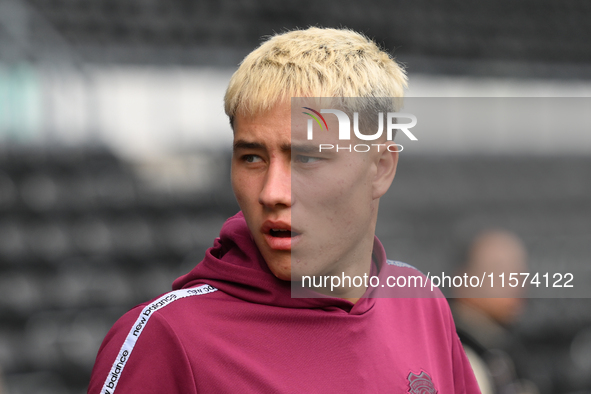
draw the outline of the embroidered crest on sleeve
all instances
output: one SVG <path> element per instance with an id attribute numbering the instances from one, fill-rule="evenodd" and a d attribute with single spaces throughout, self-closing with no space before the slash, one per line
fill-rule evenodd
<path id="1" fill-rule="evenodd" d="M 422 371 L 419 375 L 417 375 L 411 372 L 408 374 L 409 388 L 408 393 L 413 394 L 436 394 L 437 391 L 431 378 L 426 372 Z"/>

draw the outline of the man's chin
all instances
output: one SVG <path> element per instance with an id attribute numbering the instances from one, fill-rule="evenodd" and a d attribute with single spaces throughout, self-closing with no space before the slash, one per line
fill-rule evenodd
<path id="1" fill-rule="evenodd" d="M 291 265 L 291 260 L 288 255 L 286 262 L 284 258 L 278 259 L 276 258 L 272 260 L 265 258 L 267 265 L 274 276 L 281 280 L 288 281 L 292 281 L 291 276 L 292 272 Z M 282 261 L 276 261 L 278 260 L 284 260 Z"/>
<path id="2" fill-rule="evenodd" d="M 280 269 L 276 267 L 273 267 L 269 266 L 270 269 L 273 274 L 279 279 L 285 281 L 292 281 L 291 273 L 291 269 Z"/>
<path id="3" fill-rule="evenodd" d="M 307 276 L 314 275 L 314 272 L 307 272 L 310 270 L 302 270 L 300 266 L 295 269 L 293 269 L 291 262 L 290 262 L 285 265 L 276 265 L 268 264 L 270 270 L 278 279 L 291 282 L 296 281 L 301 281 L 303 276 Z"/>

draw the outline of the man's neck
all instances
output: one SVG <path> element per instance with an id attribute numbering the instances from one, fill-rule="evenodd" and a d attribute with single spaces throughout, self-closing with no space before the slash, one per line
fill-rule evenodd
<path id="1" fill-rule="evenodd" d="M 328 285 L 323 288 L 312 289 L 318 292 L 325 295 L 346 300 L 354 304 L 358 302 L 360 298 L 364 295 L 370 282 L 372 271 L 372 267 L 375 263 L 372 257 L 368 261 L 361 266 L 357 266 L 355 270 L 345 270 L 338 276 L 335 272 L 331 275 L 321 276 L 324 278 L 329 277 L 327 284 Z M 340 286 L 331 289 L 332 277 L 339 278 Z M 348 286 L 350 281 L 351 286 Z"/>

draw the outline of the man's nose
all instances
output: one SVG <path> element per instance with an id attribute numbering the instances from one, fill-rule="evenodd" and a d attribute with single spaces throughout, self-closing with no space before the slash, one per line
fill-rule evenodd
<path id="1" fill-rule="evenodd" d="M 259 196 L 259 202 L 266 207 L 273 208 L 281 206 L 291 207 L 291 166 L 289 162 L 285 162 L 282 160 L 276 160 L 271 162 L 267 172 L 264 185 Z"/>

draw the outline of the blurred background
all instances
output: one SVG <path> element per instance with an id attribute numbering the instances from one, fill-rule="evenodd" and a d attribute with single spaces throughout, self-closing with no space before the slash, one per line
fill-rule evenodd
<path id="1" fill-rule="evenodd" d="M 410 75 L 409 97 L 499 98 L 502 107 L 527 106 L 533 118 L 562 120 L 543 132 L 526 121 L 517 133 L 480 130 L 477 118 L 455 126 L 455 134 L 417 134 L 419 141 L 402 153 L 395 185 L 382 201 L 378 232 L 391 258 L 407 262 L 425 271 L 452 271 L 461 264 L 468 241 L 479 232 L 491 227 L 509 230 L 523 241 L 531 271 L 577 269 L 576 286 L 590 287 L 591 225 L 591 126 L 591 64 L 591 2 L 587 0 L 482 0 L 477 2 L 421 0 L 366 1 L 176 0 L 0 0 L 0 370 L 0 394 L 84 393 L 98 347 L 111 324 L 129 308 L 169 290 L 173 279 L 191 269 L 202 257 L 224 221 L 238 210 L 229 185 L 230 129 L 221 104 L 227 81 L 239 63 L 266 35 L 306 26 L 347 27 L 363 32 L 394 53 Z M 510 330 L 524 348 L 528 376 L 543 393 L 591 393 L 591 299 L 529 298 Z M 569 123 L 569 108 L 580 120 Z M 516 97 L 533 98 L 525 101 L 506 101 Z"/>

